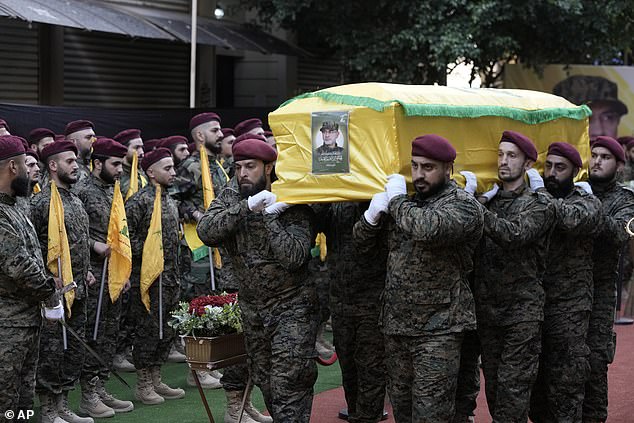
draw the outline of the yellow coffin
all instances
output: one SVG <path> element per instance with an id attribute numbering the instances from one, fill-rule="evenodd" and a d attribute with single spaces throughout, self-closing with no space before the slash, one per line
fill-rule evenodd
<path id="1" fill-rule="evenodd" d="M 454 169 L 455 179 L 462 184 L 464 180 L 458 171 L 469 170 L 478 175 L 478 193 L 487 190 L 497 178 L 497 147 L 503 130 L 517 130 L 533 139 L 539 152 L 537 168 L 541 170 L 548 145 L 556 141 L 568 142 L 576 147 L 584 160 L 584 168 L 578 177 L 585 177 L 589 151 L 588 118 L 591 113 L 587 106 L 576 106 L 559 96 L 527 90 L 477 89 L 452 88 L 441 86 L 418 86 L 376 83 L 362 83 L 335 87 L 301 95 L 288 101 L 269 115 L 269 124 L 275 136 L 279 153 L 276 169 L 278 179 L 272 186 L 279 200 L 292 203 L 303 203 L 368 200 L 375 193 L 383 190 L 388 174 L 401 173 L 411 182 L 411 140 L 420 135 L 433 133 L 446 137 L 458 151 Z M 337 152 L 324 154 L 319 153 L 324 147 L 316 148 L 319 143 L 325 143 L 327 132 L 338 130 Z"/>

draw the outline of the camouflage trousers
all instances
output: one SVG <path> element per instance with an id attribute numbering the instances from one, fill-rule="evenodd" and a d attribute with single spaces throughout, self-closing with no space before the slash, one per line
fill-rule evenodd
<path id="1" fill-rule="evenodd" d="M 480 322 L 478 329 L 482 353 L 482 363 L 485 380 L 485 389 L 488 406 L 494 423 L 511 423 L 527 421 L 532 388 L 537 376 L 539 363 L 539 356 L 541 349 L 541 322 L 523 322 L 508 326 L 489 326 Z"/>
<path id="2" fill-rule="evenodd" d="M 167 324 L 171 318 L 170 314 L 178 305 L 180 290 L 179 284 L 163 284 L 162 291 L 163 339 L 159 338 L 159 284 L 157 279 L 151 286 L 149 290 L 150 300 L 150 309 L 149 313 L 141 299 L 140 287 L 131 287 L 132 314 L 135 320 L 135 337 L 133 343 L 133 357 L 135 368 L 142 369 L 157 366 L 162 366 L 166 361 L 176 335 L 174 329 Z"/>
<path id="3" fill-rule="evenodd" d="M 455 412 L 455 398 L 460 360 L 460 351 L 463 333 L 449 333 L 451 334 L 413 336 L 385 335 L 386 368 L 388 377 L 388 390 L 393 409 L 395 420 L 400 423 L 446 423 L 451 421 Z"/>
<path id="4" fill-rule="evenodd" d="M 594 308 L 591 313 L 586 343 L 590 350 L 590 375 L 585 386 L 585 395 L 583 403 L 583 422 L 601 422 L 607 420 L 608 410 L 608 365 L 613 362 L 616 346 L 616 334 L 613 329 L 615 300 L 611 299 L 596 299 Z"/>
<path id="5" fill-rule="evenodd" d="M 384 343 L 383 336 L 379 329 L 378 318 L 378 313 L 368 315 L 346 315 L 332 314 L 332 321 L 334 341 L 342 374 L 343 386 L 348 409 L 348 422 L 355 423 L 377 423 L 381 418 L 383 413 L 386 385 Z"/>
<path id="6" fill-rule="evenodd" d="M 249 369 L 247 364 L 241 364 L 227 367 L 223 369 L 223 374 L 220 380 L 222 386 L 225 391 L 245 391 L 249 375 Z"/>
<path id="7" fill-rule="evenodd" d="M 247 350 L 249 366 L 254 382 L 262 391 L 267 408 L 276 423 L 309 423 L 313 397 L 313 386 L 317 377 L 315 344 L 318 324 L 316 298 L 312 298 L 312 304 L 301 303 L 275 312 L 274 321 L 264 322 L 258 314 L 246 311 L 246 307 L 242 307 L 246 350 Z"/>
<path id="8" fill-rule="evenodd" d="M 7 410 L 22 410 L 33 409 L 33 402 L 35 386 L 35 379 L 39 350 L 39 327 L 6 327 L 0 326 L 0 375 L 2 375 L 2 389 L 0 389 L 0 417 Z"/>
<path id="9" fill-rule="evenodd" d="M 135 322 L 132 314 L 131 305 L 131 292 L 130 291 L 121 294 L 121 308 L 119 320 L 119 330 L 117 336 L 116 354 L 127 355 L 131 349 L 133 343 Z"/>
<path id="10" fill-rule="evenodd" d="M 97 311 L 101 280 L 99 279 L 92 287 L 88 287 L 87 310 L 86 342 L 92 349 L 99 353 L 104 362 L 109 366 L 103 366 L 96 358 L 89 354 L 87 354 L 81 376 L 82 380 L 89 380 L 96 376 L 103 380 L 107 380 L 110 375 L 111 365 L 117 346 L 117 338 L 119 331 L 119 323 L 122 301 L 120 296 L 114 304 L 110 299 L 108 283 L 106 279 L 104 282 L 103 295 L 97 335 L 97 339 L 93 341 L 95 324 L 97 317 Z M 93 265 L 93 269 L 96 273 L 100 278 L 102 269 Z"/>
<path id="11" fill-rule="evenodd" d="M 86 353 L 84 348 L 75 337 L 67 332 L 67 350 L 63 349 L 62 325 L 57 322 L 51 322 L 44 320 L 41 330 L 39 355 L 40 359 L 38 364 L 37 375 L 36 391 L 58 394 L 73 389 L 75 384 L 79 380 L 85 359 Z M 86 327 L 86 297 L 79 300 L 75 298 L 71 310 L 71 317 L 66 319 L 67 324 L 83 339 L 85 339 Z"/>
<path id="12" fill-rule="evenodd" d="M 456 418 L 465 418 L 469 416 L 473 416 L 477 405 L 476 401 L 480 391 L 480 367 L 479 363 L 480 353 L 480 344 L 477 331 L 465 331 L 461 349 L 460 366 L 456 394 Z"/>

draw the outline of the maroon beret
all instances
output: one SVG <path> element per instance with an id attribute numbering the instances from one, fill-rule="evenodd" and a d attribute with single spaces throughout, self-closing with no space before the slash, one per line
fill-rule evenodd
<path id="1" fill-rule="evenodd" d="M 251 118 L 253 119 L 248 119 L 237 124 L 234 129 L 234 135 L 237 137 L 248 132 L 253 129 L 258 127 L 262 127 L 262 121 L 257 118 Z"/>
<path id="2" fill-rule="evenodd" d="M 56 134 L 54 138 L 55 143 L 56 142 L 63 141 L 66 139 L 66 136 L 61 134 Z"/>
<path id="3" fill-rule="evenodd" d="M 266 142 L 266 138 L 265 137 L 261 135 L 251 134 L 243 134 L 239 136 L 234 140 L 234 143 L 244 140 L 249 139 L 253 139 L 260 140 L 264 142 Z"/>
<path id="4" fill-rule="evenodd" d="M 159 144 L 164 140 L 161 138 L 159 139 L 154 139 L 146 140 L 145 139 L 143 147 L 145 153 L 146 152 L 152 151 L 159 146 Z"/>
<path id="5" fill-rule="evenodd" d="M 617 140 L 621 145 L 626 146 L 630 141 L 634 140 L 634 137 L 630 136 L 623 136 L 618 138 L 617 139 Z"/>
<path id="6" fill-rule="evenodd" d="M 213 121 L 221 122 L 220 117 L 216 113 L 210 112 L 202 113 L 195 116 L 191 118 L 189 125 L 190 131 L 202 124 Z"/>
<path id="7" fill-rule="evenodd" d="M 21 137 L 10 135 L 4 135 L 0 137 L 0 160 L 2 160 L 23 154 L 25 154 L 25 149 Z"/>
<path id="8" fill-rule="evenodd" d="M 507 142 L 515 144 L 526 156 L 529 159 L 535 161 L 537 160 L 538 154 L 537 150 L 533 142 L 526 136 L 518 132 L 514 131 L 504 131 L 500 140 L 500 142 Z"/>
<path id="9" fill-rule="evenodd" d="M 183 144 L 188 145 L 189 142 L 187 138 L 183 136 L 177 135 L 173 135 L 175 136 L 170 136 L 162 139 L 162 140 L 159 145 L 159 147 L 163 147 L 168 148 L 172 147 L 178 144 Z"/>
<path id="10" fill-rule="evenodd" d="M 57 154 L 68 151 L 73 151 L 77 156 L 78 150 L 74 143 L 70 141 L 65 140 L 52 143 L 44 148 L 41 152 L 41 158 L 42 162 L 47 162 L 50 157 Z"/>
<path id="11" fill-rule="evenodd" d="M 171 158 L 172 155 L 169 149 L 162 147 L 158 147 L 153 150 L 145 155 L 141 162 L 141 168 L 145 171 L 152 166 L 152 165 L 165 158 Z"/>
<path id="12" fill-rule="evenodd" d="M 582 159 L 579 153 L 576 148 L 569 144 L 564 142 L 554 142 L 549 145 L 547 155 L 555 155 L 563 157 L 569 160 L 575 166 L 579 168 L 583 167 Z"/>
<path id="13" fill-rule="evenodd" d="M 615 156 L 616 160 L 625 163 L 625 154 L 623 149 L 619 143 L 614 139 L 610 137 L 606 136 L 598 136 L 591 144 L 591 149 L 594 149 L 596 147 L 603 147 L 607 149 Z"/>
<path id="14" fill-rule="evenodd" d="M 27 148 L 25 152 L 27 156 L 28 155 L 31 156 L 37 160 L 38 162 L 39 160 L 39 156 L 36 151 L 30 148 Z"/>
<path id="15" fill-rule="evenodd" d="M 29 145 L 27 141 L 23 137 L 17 136 L 16 136 L 22 143 L 24 147 L 25 151 L 29 148 Z"/>
<path id="16" fill-rule="evenodd" d="M 127 148 L 111 138 L 101 137 L 95 141 L 92 145 L 93 152 L 91 153 L 95 156 L 110 157 L 122 158 L 126 156 L 127 152 Z"/>
<path id="17" fill-rule="evenodd" d="M 123 145 L 127 145 L 131 139 L 141 138 L 141 131 L 138 129 L 126 129 L 116 134 L 113 138 L 116 141 Z"/>
<path id="18" fill-rule="evenodd" d="M 28 140 L 31 144 L 35 144 L 37 143 L 42 139 L 46 137 L 50 137 L 54 139 L 55 138 L 55 134 L 52 130 L 45 128 L 37 128 L 32 130 L 31 130 L 28 135 Z"/>
<path id="19" fill-rule="evenodd" d="M 412 140 L 412 156 L 422 156 L 431 159 L 443 162 L 453 162 L 456 157 L 456 150 L 447 139 L 438 135 L 432 134 L 420 136 Z"/>
<path id="20" fill-rule="evenodd" d="M 64 134 L 67 136 L 70 134 L 83 130 L 88 129 L 94 129 L 95 127 L 93 123 L 87 120 L 76 120 L 78 121 L 73 121 L 67 124 L 65 128 Z"/>
<path id="21" fill-rule="evenodd" d="M 229 136 L 235 136 L 235 134 L 234 129 L 230 128 L 221 128 L 221 131 L 223 135 L 223 139 Z"/>
<path id="22" fill-rule="evenodd" d="M 267 162 L 274 162 L 277 158 L 277 151 L 271 146 L 261 139 L 255 138 L 250 138 L 237 140 L 235 140 L 232 146 L 232 153 L 235 162 L 243 160 L 258 159 Z"/>
<path id="23" fill-rule="evenodd" d="M 0 119 L 0 127 L 4 127 L 7 131 L 10 131 L 9 125 L 7 123 L 4 119 Z"/>

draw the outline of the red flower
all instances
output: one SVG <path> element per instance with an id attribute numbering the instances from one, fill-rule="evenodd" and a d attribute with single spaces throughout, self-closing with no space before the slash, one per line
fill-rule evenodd
<path id="1" fill-rule="evenodd" d="M 192 299 L 189 305 L 189 312 L 194 313 L 198 316 L 202 316 L 205 312 L 205 306 L 214 306 L 223 307 L 224 305 L 236 303 L 237 301 L 237 293 L 233 293 L 229 294 L 210 296 L 203 296 Z"/>

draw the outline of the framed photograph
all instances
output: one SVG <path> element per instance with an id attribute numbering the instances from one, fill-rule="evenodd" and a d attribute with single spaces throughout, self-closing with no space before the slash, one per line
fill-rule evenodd
<path id="1" fill-rule="evenodd" d="M 349 111 L 334 111 L 332 112 L 313 112 L 311 115 L 312 153 L 312 173 L 319 174 L 350 173 L 349 158 Z"/>

